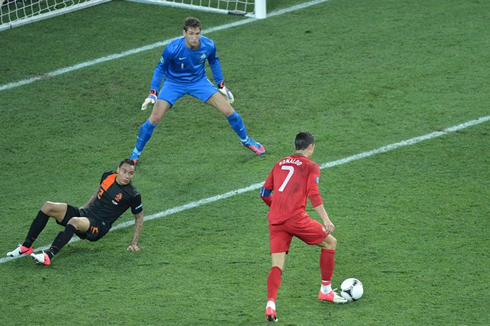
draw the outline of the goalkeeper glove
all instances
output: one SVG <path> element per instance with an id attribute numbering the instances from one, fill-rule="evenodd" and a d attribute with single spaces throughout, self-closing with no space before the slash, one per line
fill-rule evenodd
<path id="1" fill-rule="evenodd" d="M 223 81 L 218 85 L 218 89 L 221 94 L 226 97 L 226 98 L 231 105 L 234 101 L 234 97 L 230 90 L 225 86 Z"/>
<path id="2" fill-rule="evenodd" d="M 150 102 L 153 106 L 156 103 L 158 94 L 156 90 L 154 89 L 152 89 L 147 97 L 141 107 L 141 110 L 146 110 L 150 104 Z"/>

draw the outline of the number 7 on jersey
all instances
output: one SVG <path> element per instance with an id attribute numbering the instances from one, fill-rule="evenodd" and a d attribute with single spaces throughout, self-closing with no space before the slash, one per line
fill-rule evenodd
<path id="1" fill-rule="evenodd" d="M 294 167 L 292 166 L 287 166 L 285 165 L 280 168 L 283 170 L 287 170 L 288 172 L 288 174 L 285 179 L 283 183 L 279 189 L 278 190 L 279 192 L 283 192 L 287 184 L 291 178 L 294 172 Z"/>

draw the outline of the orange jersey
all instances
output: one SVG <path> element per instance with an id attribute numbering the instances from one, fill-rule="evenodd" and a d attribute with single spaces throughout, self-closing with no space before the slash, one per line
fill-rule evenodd
<path id="1" fill-rule="evenodd" d="M 300 154 L 295 154 L 282 159 L 275 164 L 271 172 L 267 178 L 262 189 L 261 194 L 262 199 L 271 207 L 268 216 L 270 224 L 280 224 L 292 217 L 299 215 L 305 211 L 307 197 L 314 208 L 324 203 L 323 202 L 319 190 L 319 183 L 320 171 L 319 166 L 308 158 Z M 272 190 L 273 196 L 269 196 Z"/>

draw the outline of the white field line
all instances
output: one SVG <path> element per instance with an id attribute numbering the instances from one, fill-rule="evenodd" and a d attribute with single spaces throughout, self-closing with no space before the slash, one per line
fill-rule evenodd
<path id="1" fill-rule="evenodd" d="M 320 169 L 324 169 L 334 167 L 379 154 L 394 150 L 400 147 L 416 144 L 423 141 L 432 139 L 470 127 L 489 121 L 490 121 L 490 116 L 486 116 L 478 119 L 469 121 L 452 127 L 447 128 L 441 131 L 434 132 L 421 136 L 384 146 L 377 149 L 354 155 L 338 160 L 325 163 L 320 165 Z M 254 190 L 258 190 L 263 186 L 263 181 L 249 186 L 211 197 L 206 198 L 183 205 L 165 210 L 145 217 L 144 220 L 147 221 L 167 216 L 195 208 L 207 204 L 215 202 L 244 193 Z M 113 231 L 134 225 L 134 220 L 130 220 L 116 225 L 109 231 Z M 50 244 L 36 249 L 36 252 L 49 250 Z M 21 257 L 7 258 L 0 258 L 0 263 L 4 263 L 10 260 L 16 259 Z M 75 242 L 80 240 L 77 236 L 71 239 L 70 243 Z"/>
<path id="2" fill-rule="evenodd" d="M 146 51 L 165 46 L 174 39 L 169 39 L 138 48 L 133 49 L 120 53 L 107 56 L 60 69 L 46 73 L 42 75 L 2 85 L 0 85 L 0 91 L 3 91 L 26 85 L 48 78 L 57 76 L 101 63 L 107 62 Z M 328 1 L 329 0 L 315 0 L 309 2 L 294 6 L 285 9 L 272 12 L 267 15 L 268 18 L 299 10 Z M 261 21 L 254 18 L 249 18 L 239 21 L 203 30 L 201 34 L 209 34 L 218 31 L 223 30 L 257 21 Z"/>

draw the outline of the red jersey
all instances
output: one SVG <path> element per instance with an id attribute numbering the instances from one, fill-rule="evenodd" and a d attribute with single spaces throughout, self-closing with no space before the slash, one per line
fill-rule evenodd
<path id="1" fill-rule="evenodd" d="M 319 183 L 320 171 L 319 166 L 308 158 L 300 154 L 295 154 L 282 159 L 275 164 L 271 172 L 267 178 L 262 189 L 261 194 L 262 199 L 271 207 L 268 216 L 270 224 L 280 224 L 288 219 L 305 211 L 307 197 L 314 208 L 324 203 L 323 202 L 319 190 Z M 273 193 L 273 198 L 269 197 L 271 190 Z"/>

